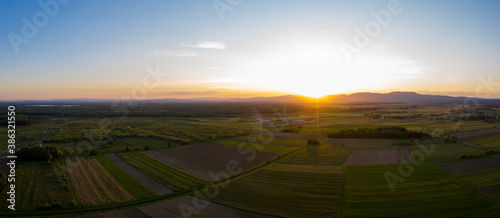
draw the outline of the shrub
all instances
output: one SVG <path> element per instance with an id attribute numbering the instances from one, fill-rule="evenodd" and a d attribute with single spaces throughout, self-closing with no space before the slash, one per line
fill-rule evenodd
<path id="1" fill-rule="evenodd" d="M 61 202 L 59 201 L 55 201 L 51 203 L 51 207 L 54 208 L 62 208 L 63 206 Z"/>
<path id="2" fill-rule="evenodd" d="M 485 154 L 490 155 L 498 153 L 494 150 L 489 150 L 485 152 L 487 153 Z"/>
<path id="3" fill-rule="evenodd" d="M 320 141 L 317 139 L 309 139 L 307 143 L 309 145 L 321 145 Z"/>
<path id="4" fill-rule="evenodd" d="M 462 155 L 457 158 L 459 159 L 466 159 L 468 157 L 466 155 Z"/>
<path id="5" fill-rule="evenodd" d="M 41 211 L 42 210 L 50 210 L 52 207 L 50 203 L 48 202 L 45 203 L 40 206 Z"/>

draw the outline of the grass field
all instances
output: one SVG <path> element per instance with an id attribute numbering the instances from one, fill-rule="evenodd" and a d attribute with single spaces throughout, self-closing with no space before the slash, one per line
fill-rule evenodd
<path id="1" fill-rule="evenodd" d="M 299 139 L 292 139 L 272 137 L 263 136 L 260 138 L 257 136 L 239 136 L 241 137 L 236 137 L 220 140 L 215 141 L 212 143 L 238 148 L 241 144 L 242 148 L 251 148 L 258 149 L 262 148 L 261 151 L 282 154 L 290 152 L 297 149 L 297 148 L 302 147 L 307 145 L 307 140 Z"/>
<path id="2" fill-rule="evenodd" d="M 430 164 L 425 164 L 416 168 L 413 174 L 406 178 L 404 182 L 396 184 L 394 193 L 389 187 L 384 175 L 385 172 L 389 172 L 398 173 L 398 165 L 349 166 L 345 167 L 346 175 L 346 217 L 404 217 L 408 216 L 433 217 L 454 217 L 458 216 L 463 217 L 474 216 L 491 217 L 500 215 L 500 204 L 486 197 L 482 194 L 475 190 L 470 188 L 459 182 L 454 178 L 438 168 Z"/>
<path id="3" fill-rule="evenodd" d="M 141 172 L 154 180 L 159 183 L 172 190 L 177 191 L 185 189 L 199 185 L 206 182 L 201 179 L 197 178 L 175 169 L 156 160 L 140 153 L 134 152 L 129 153 L 123 153 L 118 156 L 125 161 L 137 169 Z"/>
<path id="4" fill-rule="evenodd" d="M 22 165 L 18 165 L 16 178 L 16 200 L 17 210 L 25 210 L 38 209 L 43 204 L 48 202 L 51 203 L 57 201 L 61 202 L 64 207 L 69 207 L 71 200 L 76 199 L 72 191 L 65 190 L 60 184 L 57 177 L 51 167 L 45 167 L 42 163 L 34 162 L 24 162 Z M 2 206 L 5 206 L 7 202 L 3 199 Z"/>
<path id="5" fill-rule="evenodd" d="M 447 143 L 443 144 L 436 144 L 434 152 L 432 154 L 425 156 L 425 162 L 440 163 L 460 161 L 462 159 L 458 159 L 459 156 L 464 155 L 472 155 L 483 154 L 486 152 L 482 149 L 476 148 L 475 147 L 460 143 Z M 422 150 L 416 145 L 411 147 L 414 153 Z M 426 148 L 430 148 L 432 146 L 428 144 L 423 144 Z M 420 157 L 416 155 L 416 161 L 421 161 Z"/>
<path id="6" fill-rule="evenodd" d="M 213 200 L 216 202 L 233 207 L 279 216 L 292 217 L 326 217 L 339 216 L 342 212 L 341 200 L 343 192 L 343 175 L 342 168 L 334 166 L 322 167 L 324 171 L 318 171 L 314 165 L 298 165 L 292 164 L 280 165 L 277 167 L 273 164 L 263 169 L 232 181 Z"/>
<path id="7" fill-rule="evenodd" d="M 78 205 L 83 206 L 88 206 L 128 201 L 136 199 L 132 195 L 119 185 L 117 181 L 101 166 L 97 160 L 93 159 L 81 159 L 73 161 L 68 159 L 66 162 L 68 169 L 70 180 L 72 184 Z"/>
<path id="8" fill-rule="evenodd" d="M 98 156 L 94 158 L 102 165 L 105 170 L 109 172 L 118 183 L 128 192 L 137 199 L 144 199 L 156 196 L 153 192 L 136 180 L 107 157 L 105 156 Z"/>

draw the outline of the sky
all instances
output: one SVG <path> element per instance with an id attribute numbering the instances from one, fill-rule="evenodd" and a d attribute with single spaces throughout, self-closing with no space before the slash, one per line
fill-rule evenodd
<path id="1" fill-rule="evenodd" d="M 293 94 L 317 97 L 332 94 L 370 92 L 412 91 L 425 94 L 495 98 L 500 97 L 500 1 L 490 0 L 467 1 L 463 0 L 351 0 L 143 0 L 45 0 L 31 1 L 1 0 L 0 8 L 0 100 L 40 100 L 82 98 L 209 98 L 272 96 Z"/>

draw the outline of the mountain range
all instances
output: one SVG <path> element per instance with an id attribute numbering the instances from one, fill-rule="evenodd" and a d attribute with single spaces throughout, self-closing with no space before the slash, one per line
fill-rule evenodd
<path id="1" fill-rule="evenodd" d="M 362 93 L 347 94 L 331 95 L 320 98 L 322 102 L 356 103 L 440 103 L 451 103 L 469 101 L 496 102 L 500 102 L 500 99 L 489 99 L 462 97 L 456 97 L 440 95 L 429 95 L 419 94 L 415 92 L 401 92 L 379 93 L 362 92 Z M 282 103 L 280 102 L 299 103 L 308 102 L 313 99 L 296 95 L 283 95 L 285 96 L 265 97 L 241 98 L 193 98 L 185 99 L 171 98 L 155 99 L 137 100 L 144 103 L 177 103 L 200 102 L 273 102 Z M 80 98 L 76 99 L 64 99 L 42 100 L 28 100 L 6 101 L 0 101 L 5 103 L 12 102 L 26 104 L 68 104 L 91 103 L 103 103 L 112 102 L 118 100 L 110 99 L 88 98 Z"/>

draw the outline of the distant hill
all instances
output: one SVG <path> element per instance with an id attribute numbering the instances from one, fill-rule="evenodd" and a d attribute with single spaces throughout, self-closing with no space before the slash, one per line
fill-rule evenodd
<path id="1" fill-rule="evenodd" d="M 413 92 L 392 92 L 384 94 L 378 93 L 356 93 L 349 95 L 332 95 L 325 97 L 325 100 L 331 101 L 342 102 L 365 102 L 369 103 L 378 102 L 389 102 L 387 103 L 396 102 L 404 103 L 419 102 L 449 102 L 447 103 L 456 102 L 462 102 L 466 99 L 471 100 L 478 100 L 481 98 L 456 97 L 447 96 L 439 95 L 424 95 Z"/>
<path id="2" fill-rule="evenodd" d="M 322 98 L 321 101 L 325 101 L 347 103 L 441 103 L 462 103 L 466 100 L 468 101 L 479 100 L 482 102 L 496 103 L 494 104 L 500 103 L 500 99 L 488 99 L 461 97 L 455 97 L 439 95 L 425 95 L 414 92 L 402 92 L 380 93 L 374 93 L 364 92 L 362 93 L 356 93 L 348 95 L 343 94 L 337 95 L 330 95 Z M 306 103 L 312 100 L 306 97 L 293 95 L 283 95 L 285 96 L 265 97 L 241 98 L 196 98 L 182 99 L 170 98 L 158 99 L 136 100 L 142 103 L 178 103 L 201 102 L 254 102 L 297 103 Z M 93 103 L 108 103 L 116 101 L 122 101 L 124 100 L 104 99 L 96 99 L 88 98 L 86 99 L 64 99 L 42 100 L 29 100 L 7 101 L 0 101 L 4 103 L 12 102 L 24 104 L 70 104 Z"/>

